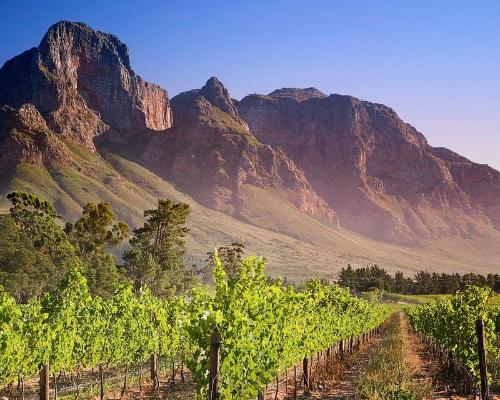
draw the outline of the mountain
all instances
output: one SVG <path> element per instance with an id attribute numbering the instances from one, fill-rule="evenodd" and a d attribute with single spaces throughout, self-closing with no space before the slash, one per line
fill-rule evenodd
<path id="1" fill-rule="evenodd" d="M 312 187 L 336 211 L 343 226 L 374 239 L 408 245 L 423 244 L 427 241 L 444 237 L 467 238 L 490 234 L 495 238 L 500 227 L 500 173 L 485 165 L 476 164 L 447 149 L 431 147 L 423 135 L 410 125 L 402 121 L 393 110 L 386 106 L 336 94 L 328 96 L 313 88 L 299 89 L 288 88 L 275 91 L 267 95 L 250 95 L 238 102 L 238 110 L 258 140 L 282 149 L 302 168 Z"/>
<path id="2" fill-rule="evenodd" d="M 217 78 L 213 77 L 199 90 L 193 90 L 174 97 L 171 102 L 174 120 L 174 125 L 167 135 L 154 136 L 144 150 L 142 162 L 152 170 L 172 182 L 207 207 L 233 215 L 247 222 L 259 224 L 260 218 L 253 218 L 255 211 L 255 191 L 261 189 L 269 195 L 292 203 L 298 210 L 331 224 L 338 224 L 336 214 L 313 190 L 303 172 L 285 153 L 269 145 L 260 143 L 249 130 L 247 125 L 241 118 L 226 89 Z"/>
<path id="3" fill-rule="evenodd" d="M 190 203 L 192 211 L 188 244 L 192 261 L 202 262 L 207 251 L 223 243 L 242 241 L 250 252 L 268 256 L 272 275 L 281 274 L 296 279 L 314 276 L 332 277 L 346 264 L 378 263 L 391 270 L 413 271 L 422 268 L 462 272 L 494 270 L 500 260 L 499 173 L 486 166 L 476 164 L 448 150 L 429 146 L 422 134 L 400 120 L 391 108 L 340 95 L 327 96 L 314 88 L 301 89 L 283 88 L 266 95 L 250 95 L 239 101 L 232 99 L 223 84 L 213 76 L 201 87 L 170 98 L 165 90 L 142 79 L 132 69 L 126 45 L 113 35 L 95 31 L 85 24 L 63 21 L 51 26 L 39 45 L 6 62 L 0 70 L 0 211 L 9 208 L 4 194 L 16 189 L 34 192 L 53 202 L 64 217 L 74 220 L 88 201 L 109 200 L 119 217 L 135 227 L 141 224 L 143 210 L 154 207 L 157 198 L 169 197 Z"/>
<path id="4" fill-rule="evenodd" d="M 113 140 L 122 142 L 132 135 L 136 136 L 147 131 L 161 131 L 169 128 L 173 124 L 167 92 L 158 86 L 144 81 L 131 69 L 127 47 L 115 36 L 95 31 L 84 24 L 63 21 L 51 26 L 39 45 L 6 62 L 0 72 L 0 103 L 18 108 L 27 103 L 31 104 L 42 114 L 50 128 L 61 137 L 67 138 L 93 149 L 95 138 L 104 135 Z"/>

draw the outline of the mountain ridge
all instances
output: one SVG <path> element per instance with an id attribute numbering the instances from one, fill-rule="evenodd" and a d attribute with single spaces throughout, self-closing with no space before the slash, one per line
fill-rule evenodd
<path id="1" fill-rule="evenodd" d="M 342 95 L 327 95 L 315 88 L 282 88 L 265 95 L 250 95 L 235 102 L 221 81 L 212 76 L 201 88 L 181 93 L 170 99 L 166 90 L 143 80 L 132 69 L 127 47 L 116 36 L 96 31 L 84 24 L 63 21 L 51 26 L 39 45 L 6 62 L 0 69 L 0 188 L 3 194 L 15 189 L 32 190 L 48 197 L 65 216 L 72 219 L 87 201 L 108 200 L 116 207 L 119 216 L 135 226 L 140 223 L 142 208 L 154 205 L 146 176 L 168 195 L 173 190 L 187 196 L 202 214 L 222 211 L 226 216 L 217 226 L 218 236 L 233 241 L 238 239 L 236 232 L 255 226 L 263 236 L 285 235 L 288 239 L 286 250 L 276 249 L 281 264 L 293 253 L 293 240 L 301 249 L 306 244 L 328 256 L 323 257 L 300 250 L 304 259 L 293 261 L 293 265 L 303 265 L 305 273 L 313 273 L 306 265 L 312 257 L 319 271 L 337 270 L 345 265 L 319 265 L 320 260 L 386 260 L 404 269 L 438 260 L 444 268 L 456 268 L 466 272 L 465 264 L 477 263 L 480 270 L 491 270 L 500 259 L 500 172 L 473 162 L 448 149 L 430 147 L 424 135 L 400 119 L 390 107 Z M 209 226 L 198 228 L 192 243 L 199 257 L 202 244 L 212 243 Z M 267 242 L 256 241 L 251 249 L 273 251 Z M 209 223 L 207 219 L 196 217 L 199 223 Z M 161 197 L 162 191 L 155 188 L 154 193 Z M 229 230 L 223 234 L 225 223 Z"/>
<path id="2" fill-rule="evenodd" d="M 255 136 L 262 142 L 281 147 L 305 172 L 310 179 L 312 186 L 338 214 L 341 222 L 350 229 L 376 239 L 409 244 L 428 239 L 435 239 L 439 234 L 467 235 L 476 228 L 474 218 L 481 218 L 481 223 L 497 230 L 498 202 L 489 205 L 482 193 L 467 185 L 460 176 L 467 173 L 466 169 L 473 170 L 478 180 L 487 180 L 493 193 L 499 193 L 498 178 L 500 174 L 492 168 L 478 165 L 444 148 L 432 148 L 423 135 L 410 125 L 402 121 L 392 109 L 387 106 L 360 100 L 353 97 L 336 94 L 320 98 L 296 99 L 289 96 L 285 98 L 272 98 L 268 95 L 250 95 L 238 102 L 239 113 L 248 123 Z M 438 211 L 446 213 L 448 209 L 459 210 L 462 214 L 455 224 L 446 220 L 446 214 L 438 220 L 426 218 L 426 213 Z M 385 234 L 381 235 L 377 231 L 381 225 L 385 227 Z M 470 210 L 476 211 L 472 218 L 468 214 Z"/>

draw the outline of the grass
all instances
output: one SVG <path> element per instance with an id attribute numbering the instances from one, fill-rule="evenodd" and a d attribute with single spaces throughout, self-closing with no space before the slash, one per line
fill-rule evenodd
<path id="1" fill-rule="evenodd" d="M 258 142 L 256 138 L 236 120 L 229 114 L 216 107 L 211 107 L 209 114 L 200 116 L 199 119 L 204 122 L 210 127 L 215 127 L 217 128 L 223 125 L 229 128 L 236 133 L 242 136 L 247 142 L 249 144 L 253 146 L 257 146 Z"/>
<path id="2" fill-rule="evenodd" d="M 402 329 L 400 322 L 401 314 L 397 313 L 390 322 L 388 327 L 386 336 L 378 346 L 371 358 L 369 362 L 366 370 L 358 379 L 356 386 L 357 393 L 362 399 L 373 400 L 423 400 L 431 393 L 431 385 L 420 381 L 413 380 L 411 369 L 406 359 L 405 345 L 404 345 Z"/>
<path id="3" fill-rule="evenodd" d="M 2 179 L 2 193 L 6 194 L 15 190 L 20 190 L 35 193 L 43 198 L 52 202 L 62 214 L 71 219 L 75 218 L 81 211 L 80 205 L 70 196 L 60 188 L 47 169 L 22 163 L 16 166 L 13 171 Z M 4 195 L 0 199 L 0 212 L 7 212 L 10 206 L 10 204 Z"/>
<path id="4" fill-rule="evenodd" d="M 450 297 L 453 295 L 445 294 L 439 294 L 417 295 L 409 295 L 385 292 L 381 295 L 379 300 L 383 301 L 387 301 L 399 303 L 418 304 L 422 304 L 434 301 L 441 298 Z M 490 302 L 491 305 L 500 305 L 500 294 L 494 294 Z M 367 294 L 363 293 L 364 297 L 370 296 L 374 296 L 369 292 Z"/>
<path id="5" fill-rule="evenodd" d="M 437 300 L 440 298 L 452 296 L 450 295 L 432 294 L 426 295 L 409 295 L 394 293 L 386 292 L 381 295 L 381 300 L 386 301 L 405 303 L 412 304 L 421 304 L 426 303 Z"/>

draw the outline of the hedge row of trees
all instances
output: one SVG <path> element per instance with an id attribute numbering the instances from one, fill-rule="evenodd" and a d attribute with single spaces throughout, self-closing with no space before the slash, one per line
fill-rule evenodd
<path id="1" fill-rule="evenodd" d="M 453 294 L 469 285 L 488 287 L 498 293 L 500 292 L 500 274 L 489 274 L 486 276 L 471 273 L 463 275 L 420 271 L 416 273 L 413 277 L 407 277 L 401 272 L 397 272 L 393 275 L 389 274 L 386 270 L 375 265 L 356 269 L 350 266 L 343 268 L 340 275 L 339 282 L 342 286 L 348 287 L 352 290 L 364 292 L 374 288 L 402 294 Z"/>

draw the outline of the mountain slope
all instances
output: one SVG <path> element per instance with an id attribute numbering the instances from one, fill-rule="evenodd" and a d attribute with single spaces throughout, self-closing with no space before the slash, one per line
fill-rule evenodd
<path id="1" fill-rule="evenodd" d="M 500 258 L 481 257 L 474 250 L 474 246 L 464 242 L 464 252 L 456 255 L 445 251 L 425 252 L 385 244 L 364 238 L 340 227 L 328 226 L 311 217 L 297 211 L 295 207 L 280 201 L 275 205 L 262 193 L 257 193 L 261 204 L 266 204 L 266 210 L 270 212 L 277 207 L 293 215 L 292 223 L 296 224 L 296 233 L 305 239 L 294 238 L 294 232 L 287 223 L 288 235 L 278 233 L 239 221 L 223 213 L 206 208 L 145 168 L 112 152 L 101 153 L 103 157 L 90 152 L 82 145 L 72 145 L 71 154 L 83 166 L 87 163 L 94 165 L 99 172 L 91 180 L 73 171 L 36 167 L 26 164 L 20 164 L 9 178 L 1 177 L 3 194 L 18 189 L 35 192 L 52 201 L 70 218 L 76 218 L 85 202 L 100 200 L 110 201 L 118 216 L 132 224 L 140 223 L 142 210 L 156 206 L 156 198 L 171 198 L 189 203 L 192 209 L 189 224 L 191 230 L 188 241 L 188 248 L 191 261 L 202 264 L 207 252 L 221 244 L 237 241 L 244 243 L 248 254 L 264 255 L 269 261 L 269 273 L 274 276 L 286 276 L 293 280 L 301 280 L 316 276 L 334 279 L 340 269 L 348 263 L 359 265 L 377 263 L 386 267 L 391 271 L 400 270 L 411 272 L 422 268 L 436 270 L 464 272 L 476 271 L 483 273 L 494 270 Z M 4 196 L 0 202 L 0 212 L 6 212 L 9 206 Z M 464 257 L 465 252 L 479 263 L 470 265 Z M 265 218 L 266 214 L 259 214 L 259 218 Z"/>
<path id="2" fill-rule="evenodd" d="M 300 212 L 308 214 L 320 219 L 326 223 L 334 224 L 338 223 L 335 213 L 312 189 L 303 173 L 286 154 L 270 146 L 258 142 L 240 117 L 226 89 L 217 78 L 212 78 L 200 89 L 183 93 L 173 98 L 171 102 L 174 119 L 174 126 L 167 134 L 154 136 L 145 149 L 141 161 L 150 168 L 170 180 L 203 204 L 209 207 L 246 220 L 241 205 L 246 202 L 243 185 L 248 185 L 275 192 L 280 191 L 282 197 L 288 199 Z"/>

